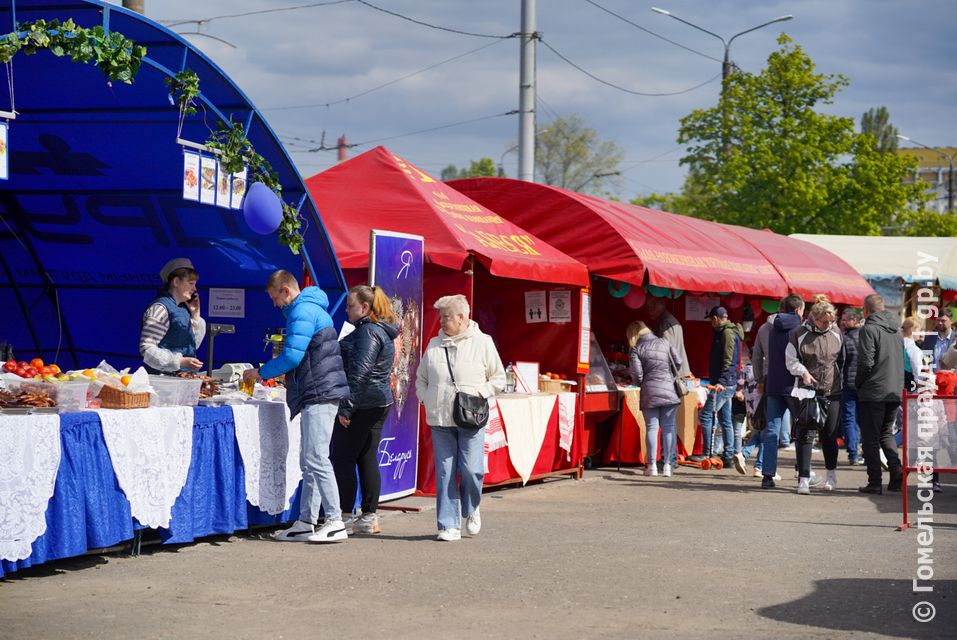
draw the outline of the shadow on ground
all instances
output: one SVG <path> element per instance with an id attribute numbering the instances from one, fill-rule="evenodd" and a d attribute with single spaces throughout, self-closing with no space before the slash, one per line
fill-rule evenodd
<path id="1" fill-rule="evenodd" d="M 913 593 L 910 580 L 867 579 L 829 579 L 816 581 L 814 591 L 801 599 L 757 609 L 756 613 L 771 620 L 844 632 L 866 632 L 904 638 L 953 638 L 957 627 L 957 581 L 951 580 L 932 581 L 933 593 Z M 914 617 L 914 606 L 919 606 L 921 611 L 927 611 L 921 603 L 927 601 L 937 610 L 930 622 L 917 622 Z"/>

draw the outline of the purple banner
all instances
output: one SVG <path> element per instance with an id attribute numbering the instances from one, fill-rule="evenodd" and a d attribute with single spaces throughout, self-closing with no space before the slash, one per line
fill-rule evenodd
<path id="1" fill-rule="evenodd" d="M 392 370 L 391 381 L 395 402 L 384 424 L 382 438 L 378 446 L 379 469 L 382 481 L 381 500 L 409 495 L 415 491 L 417 475 L 419 404 L 415 389 L 415 375 L 420 359 L 422 326 L 424 241 L 422 237 L 385 231 L 373 230 L 371 234 L 370 263 L 370 283 L 383 289 L 390 299 L 398 317 L 400 332 L 395 341 L 396 355 Z"/>

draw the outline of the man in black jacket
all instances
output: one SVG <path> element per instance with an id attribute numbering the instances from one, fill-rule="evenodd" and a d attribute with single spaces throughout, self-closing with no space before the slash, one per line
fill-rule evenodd
<path id="1" fill-rule="evenodd" d="M 857 362 L 857 354 L 861 320 L 860 312 L 852 308 L 846 308 L 842 314 L 840 323 L 844 336 L 843 344 L 845 353 L 844 359 L 842 401 L 841 406 L 841 430 L 847 451 L 849 464 L 854 465 L 863 464 L 863 457 L 859 455 L 860 435 L 860 429 L 857 416 L 857 389 L 856 384 Z"/>
<path id="2" fill-rule="evenodd" d="M 864 311 L 865 323 L 859 334 L 857 375 L 855 380 L 858 394 L 857 412 L 861 431 L 862 446 L 868 477 L 868 483 L 858 489 L 863 493 L 882 494 L 882 475 L 880 459 L 880 449 L 884 452 L 891 478 L 888 485 L 888 491 L 900 491 L 902 483 L 902 469 L 893 432 L 904 383 L 903 340 L 898 330 L 899 322 L 893 314 L 885 309 L 883 298 L 875 293 L 864 298 Z"/>

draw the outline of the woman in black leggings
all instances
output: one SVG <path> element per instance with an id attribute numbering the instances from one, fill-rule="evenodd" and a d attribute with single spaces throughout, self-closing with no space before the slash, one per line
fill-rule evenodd
<path id="1" fill-rule="evenodd" d="M 819 434 L 827 471 L 824 490 L 833 491 L 837 485 L 836 469 L 838 452 L 836 429 L 841 406 L 844 355 L 842 335 L 835 325 L 836 309 L 824 298 L 815 303 L 810 309 L 810 322 L 803 325 L 790 335 L 785 355 L 787 369 L 795 378 L 796 388 L 813 389 L 821 413 L 819 421 L 810 422 L 797 410 L 800 403 L 791 397 L 797 431 L 796 448 L 799 477 L 798 494 L 810 494 L 810 459 L 815 436 Z"/>
<path id="2" fill-rule="evenodd" d="M 348 319 L 355 327 L 354 331 L 340 341 L 340 348 L 351 394 L 350 399 L 340 402 L 337 424 L 333 432 L 330 455 L 339 489 L 341 509 L 349 509 L 343 513 L 343 522 L 356 533 L 379 533 L 380 529 L 376 513 L 381 485 L 377 455 L 384 422 L 394 401 L 390 378 L 395 354 L 394 341 L 398 333 L 395 313 L 388 298 L 380 288 L 361 285 L 350 288 L 346 308 Z M 357 465 L 362 497 L 360 517 L 356 518 L 351 511 L 356 500 L 356 469 Z"/>

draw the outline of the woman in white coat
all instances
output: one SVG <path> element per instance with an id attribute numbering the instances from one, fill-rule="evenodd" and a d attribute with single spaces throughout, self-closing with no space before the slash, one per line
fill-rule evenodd
<path id="1" fill-rule="evenodd" d="M 441 328 L 437 336 L 431 339 L 424 353 L 416 374 L 416 390 L 419 401 L 425 405 L 427 424 L 431 427 L 436 478 L 438 540 L 452 541 L 461 539 L 461 521 L 463 516 L 467 518 L 466 529 L 470 535 L 477 535 L 482 527 L 479 507 L 484 477 L 484 454 L 485 428 L 469 429 L 456 427 L 451 414 L 456 390 L 489 399 L 504 388 L 506 376 L 500 357 L 491 337 L 481 332 L 476 322 L 469 320 L 470 306 L 463 295 L 441 297 L 434 305 L 439 312 Z M 456 475 L 461 475 L 461 486 L 456 486 Z M 450 366 L 454 375 L 455 383 L 450 379 Z"/>

